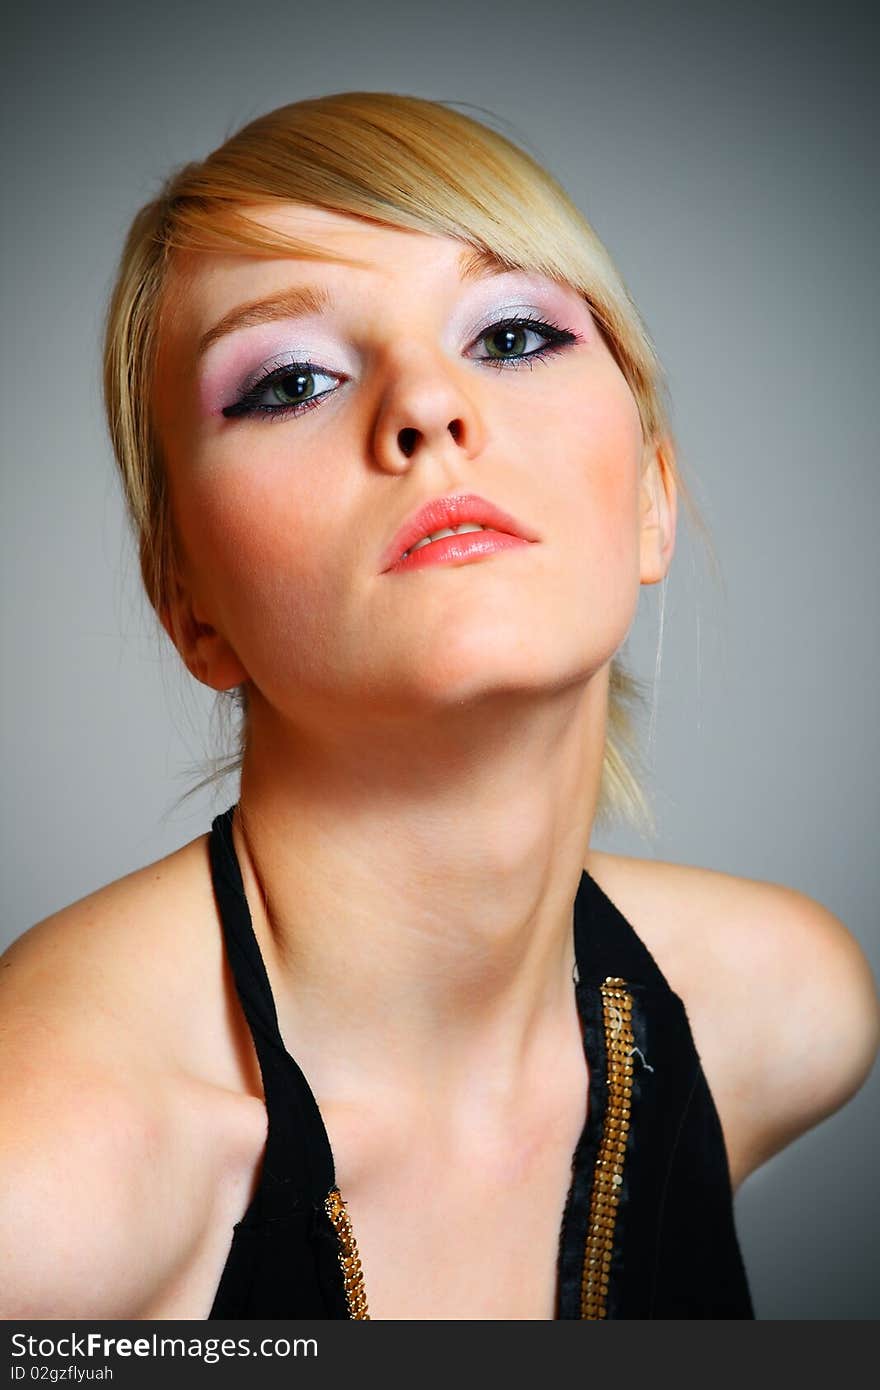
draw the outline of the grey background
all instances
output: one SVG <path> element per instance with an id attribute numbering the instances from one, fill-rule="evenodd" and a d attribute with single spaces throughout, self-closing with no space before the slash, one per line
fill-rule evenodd
<path id="1" fill-rule="evenodd" d="M 343 89 L 394 90 L 485 107 L 562 180 L 614 255 L 668 368 L 683 466 L 712 529 L 725 587 L 712 586 L 701 551 L 682 528 L 666 598 L 651 777 L 661 834 L 653 846 L 622 830 L 595 836 L 597 846 L 788 884 L 823 902 L 848 925 L 880 969 L 878 930 L 877 534 L 878 198 L 875 160 L 877 30 L 867 5 L 482 2 L 297 5 L 200 3 L 34 5 L 7 20 L 3 81 L 2 586 L 3 658 L 2 930 L 7 941 L 50 912 L 199 835 L 236 795 L 233 784 L 172 809 L 206 751 L 212 697 L 185 674 L 142 600 L 99 402 L 99 330 L 113 269 L 130 219 L 172 166 L 206 153 L 246 120 L 283 102 Z M 750 1177 L 736 1198 L 738 1228 L 760 1318 L 875 1318 L 878 1314 L 877 1108 L 879 1068 L 853 1102 Z M 660 587 L 645 590 L 627 652 L 640 675 L 655 675 Z"/>

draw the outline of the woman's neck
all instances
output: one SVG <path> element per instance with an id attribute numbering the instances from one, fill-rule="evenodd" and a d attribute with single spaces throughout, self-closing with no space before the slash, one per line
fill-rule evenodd
<path id="1" fill-rule="evenodd" d="M 266 962 L 285 1043 L 322 1094 L 342 1100 L 352 1094 L 401 1099 L 429 1095 L 452 1110 L 483 1105 L 503 1110 L 532 1069 L 540 1075 L 568 1030 L 574 959 L 572 907 L 587 853 L 601 778 L 607 691 L 592 682 L 504 708 L 458 711 L 420 728 L 404 724 L 354 728 L 325 742 L 299 738 L 252 701 L 250 732 L 233 832 L 256 933 Z"/>

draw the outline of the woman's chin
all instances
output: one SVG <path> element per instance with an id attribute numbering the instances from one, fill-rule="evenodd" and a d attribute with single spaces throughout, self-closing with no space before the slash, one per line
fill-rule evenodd
<path id="1" fill-rule="evenodd" d="M 414 712 L 418 709 L 437 714 L 444 710 L 457 711 L 490 703 L 498 707 L 508 698 L 512 701 L 550 697 L 577 683 L 585 684 L 607 658 L 597 653 L 593 659 L 581 649 L 572 651 L 570 641 L 562 645 L 522 635 L 514 641 L 505 641 L 494 633 L 475 647 L 454 641 L 418 655 L 403 675 L 398 690 L 401 707 Z"/>

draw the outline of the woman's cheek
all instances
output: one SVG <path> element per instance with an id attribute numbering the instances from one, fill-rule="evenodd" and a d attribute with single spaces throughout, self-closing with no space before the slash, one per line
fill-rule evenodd
<path id="1" fill-rule="evenodd" d="M 234 584 L 247 583 L 296 567 L 297 556 L 303 557 L 303 536 L 309 532 L 294 495 L 274 484 L 271 475 L 229 470 L 220 485 L 201 482 L 188 507 L 189 514 L 199 518 L 196 530 L 198 548 L 203 562 L 217 571 L 217 578 Z"/>
<path id="2" fill-rule="evenodd" d="M 585 404 L 568 426 L 571 446 L 565 455 L 575 461 L 565 482 L 566 495 L 580 500 L 580 507 L 572 507 L 572 521 L 579 533 L 592 572 L 607 576 L 611 586 L 638 580 L 638 496 L 642 449 L 641 425 L 635 403 L 620 374 L 611 376 L 607 389 Z"/>

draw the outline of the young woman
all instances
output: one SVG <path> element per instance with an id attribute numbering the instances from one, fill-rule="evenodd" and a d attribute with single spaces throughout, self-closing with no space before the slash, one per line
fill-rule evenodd
<path id="1" fill-rule="evenodd" d="M 5 1318 L 746 1318 L 755 1316 L 733 1222 L 732 1193 L 759 1164 L 844 1103 L 865 1080 L 878 1048 L 878 997 L 863 952 L 827 909 L 792 889 L 692 867 L 596 853 L 589 839 L 601 817 L 647 810 L 632 764 L 627 705 L 636 691 L 619 658 L 643 586 L 663 580 L 673 556 L 681 481 L 654 351 L 606 250 L 555 180 L 506 138 L 443 105 L 409 97 L 354 92 L 288 105 L 250 124 L 205 160 L 179 170 L 132 224 L 109 311 L 105 359 L 108 417 L 151 602 L 190 672 L 241 710 L 240 794 L 208 834 L 35 925 L 2 958 L 2 1244 L 8 1260 L 0 1307 Z"/>

